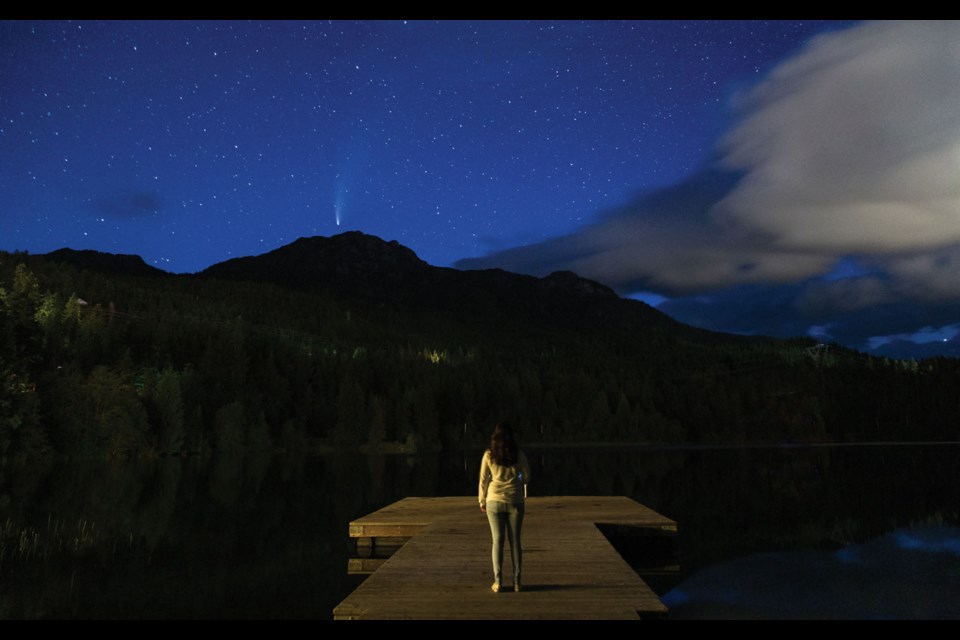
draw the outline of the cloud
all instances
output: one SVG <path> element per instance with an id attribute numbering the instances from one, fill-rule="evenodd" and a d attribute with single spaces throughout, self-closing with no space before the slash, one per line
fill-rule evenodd
<path id="1" fill-rule="evenodd" d="M 931 251 L 894 254 L 890 256 L 861 257 L 861 261 L 869 267 L 869 273 L 860 276 L 833 280 L 817 280 L 806 283 L 796 300 L 795 308 L 809 314 L 843 313 L 906 301 L 929 309 L 939 304 L 951 304 L 960 298 L 960 268 L 960 244 Z"/>
<path id="2" fill-rule="evenodd" d="M 872 350 L 881 343 L 877 338 L 924 342 L 921 329 L 933 327 L 948 328 L 960 322 L 960 298 L 918 299 L 916 293 L 905 290 L 903 282 L 886 274 L 872 274 L 833 280 L 821 276 L 798 283 L 775 285 L 743 285 L 719 290 L 706 295 L 685 296 L 667 300 L 658 306 L 660 310 L 687 324 L 728 332 L 783 337 L 810 335 L 826 341 L 833 341 L 863 350 Z"/>
<path id="3" fill-rule="evenodd" d="M 128 218 L 154 214 L 161 209 L 162 203 L 158 194 L 148 191 L 118 191 L 93 201 L 91 206 L 99 214 L 111 216 Z"/>
<path id="4" fill-rule="evenodd" d="M 960 21 L 870 23 L 817 37 L 801 52 L 772 70 L 768 77 L 739 100 L 740 121 L 719 144 L 721 169 L 709 170 L 674 188 L 636 200 L 570 236 L 463 261 L 458 266 L 472 268 L 494 265 L 534 272 L 563 268 L 606 282 L 624 293 L 641 286 L 668 293 L 701 291 L 724 285 L 794 282 L 829 270 L 843 254 L 856 253 L 879 255 L 937 248 L 960 242 L 960 42 Z"/>
<path id="5" fill-rule="evenodd" d="M 775 248 L 762 235 L 718 223 L 707 214 L 711 206 L 730 189 L 737 179 L 734 173 L 706 170 L 677 186 L 648 195 L 640 195 L 622 208 L 602 214 L 601 220 L 574 233 L 540 243 L 500 251 L 485 257 L 464 259 L 455 264 L 459 268 L 471 269 L 496 267 L 541 276 L 557 270 L 571 270 L 583 276 L 603 282 L 623 293 L 646 290 L 672 295 L 704 292 L 720 287 L 741 284 L 794 281 L 830 269 L 836 256 L 813 251 Z"/>
<path id="6" fill-rule="evenodd" d="M 722 140 L 723 165 L 746 174 L 734 190 L 718 203 L 713 213 L 729 223 L 768 234 L 774 246 L 818 250 L 877 253 L 935 247 L 960 241 L 960 64 L 960 21 L 870 23 L 814 39 L 802 53 L 776 67 L 765 81 L 748 93 L 742 102 L 746 117 Z"/>
<path id="7" fill-rule="evenodd" d="M 498 267 L 538 275 L 565 268 L 607 284 L 622 294 L 649 291 L 679 298 L 660 307 L 681 320 L 716 329 L 782 335 L 804 334 L 812 324 L 827 327 L 828 333 L 865 345 L 867 336 L 911 333 L 923 326 L 945 326 L 960 320 L 954 300 L 960 297 L 960 74 L 960 21 L 862 23 L 850 29 L 820 35 L 736 100 L 737 123 L 718 143 L 716 164 L 672 188 L 638 197 L 619 209 L 601 213 L 593 224 L 560 238 L 458 262 L 460 268 Z M 827 275 L 851 255 L 868 267 L 865 273 L 838 280 Z M 884 331 L 879 320 L 892 324 Z"/>

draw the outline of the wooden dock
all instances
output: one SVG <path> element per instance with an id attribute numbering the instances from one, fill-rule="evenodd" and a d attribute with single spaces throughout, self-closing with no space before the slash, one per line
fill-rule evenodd
<path id="1" fill-rule="evenodd" d="M 402 545 L 388 559 L 352 561 L 354 570 L 366 564 L 374 573 L 333 610 L 334 619 L 633 619 L 664 616 L 668 611 L 655 594 L 608 542 L 597 526 L 636 529 L 659 535 L 676 535 L 676 522 L 626 497 L 535 497 L 527 499 L 523 533 L 523 592 L 513 593 L 509 545 L 504 546 L 504 590 L 492 593 L 491 543 L 489 526 L 474 497 L 447 497 L 443 498 L 406 498 L 349 524 L 349 535 L 369 550 L 385 544 Z"/>

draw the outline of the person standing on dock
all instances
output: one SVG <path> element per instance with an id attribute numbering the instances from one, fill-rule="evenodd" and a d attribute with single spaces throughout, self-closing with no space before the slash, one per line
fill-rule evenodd
<path id="1" fill-rule="evenodd" d="M 501 591 L 504 535 L 508 535 L 514 575 L 513 587 L 515 592 L 521 591 L 522 546 L 521 535 L 527 486 L 530 474 L 528 461 L 524 453 L 517 446 L 512 426 L 506 421 L 497 424 L 491 437 L 490 447 L 484 453 L 480 468 L 479 489 L 478 497 L 481 511 L 486 513 L 492 533 L 492 556 L 494 579 L 491 589 L 495 592 Z"/>

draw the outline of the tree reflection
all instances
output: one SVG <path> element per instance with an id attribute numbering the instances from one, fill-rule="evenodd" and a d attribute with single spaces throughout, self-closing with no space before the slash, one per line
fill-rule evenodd
<path id="1" fill-rule="evenodd" d="M 26 465 L 8 461 L 0 466 L 0 540 L 6 550 L 0 558 L 0 617 L 9 618 L 326 618 L 358 581 L 345 571 L 351 548 L 346 529 L 349 521 L 408 496 L 474 495 L 481 449 L 446 455 L 363 455 L 353 451 L 320 455 L 250 455 L 176 456 L 139 460 L 42 460 Z M 956 446 L 936 446 L 655 449 L 582 449 L 526 447 L 534 478 L 530 495 L 626 495 L 678 521 L 681 578 L 732 558 L 761 553 L 840 549 L 913 524 L 958 525 L 960 471 L 955 464 Z M 37 536 L 36 553 L 22 556 L 10 553 L 25 531 Z M 83 536 L 84 545 L 68 544 Z"/>

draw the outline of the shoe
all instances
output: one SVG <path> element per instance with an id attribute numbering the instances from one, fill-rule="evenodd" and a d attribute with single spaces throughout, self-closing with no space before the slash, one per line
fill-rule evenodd
<path id="1" fill-rule="evenodd" d="M 491 586 L 491 590 L 496 593 L 500 592 L 501 586 L 499 583 L 493 583 Z"/>
<path id="2" fill-rule="evenodd" d="M 520 583 L 515 583 L 513 586 L 513 588 L 514 592 L 518 592 L 522 591 L 522 588 Z"/>

